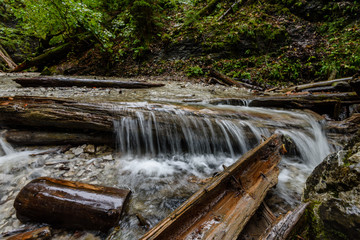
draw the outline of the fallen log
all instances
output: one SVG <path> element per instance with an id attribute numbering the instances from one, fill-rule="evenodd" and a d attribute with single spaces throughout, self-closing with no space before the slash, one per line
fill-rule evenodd
<path id="1" fill-rule="evenodd" d="M 14 206 L 16 210 L 16 216 L 22 222 L 42 222 L 72 229 L 90 229 L 106 231 L 119 224 L 123 210 L 127 203 L 130 192 L 128 189 L 120 189 L 87 184 L 83 183 L 43 177 L 34 180 L 27 184 L 18 194 L 14 202 Z"/>
<path id="2" fill-rule="evenodd" d="M 257 86 L 252 85 L 245 83 L 236 81 L 229 77 L 213 69 L 210 69 L 210 76 L 214 77 L 214 78 L 218 79 L 227 85 L 240 87 L 245 88 L 253 89 L 258 90 L 263 90 L 263 89 Z"/>
<path id="3" fill-rule="evenodd" d="M 72 48 L 72 44 L 70 43 L 66 43 L 64 44 L 56 47 L 46 52 L 45 53 L 31 59 L 32 60 L 27 60 L 22 63 L 16 67 L 13 71 L 14 72 L 19 72 L 35 66 L 38 66 L 47 65 L 54 62 L 56 60 L 60 59 L 64 57 L 70 52 Z"/>
<path id="4" fill-rule="evenodd" d="M 141 82 L 131 81 L 107 80 L 91 79 L 66 78 L 60 77 L 33 77 L 31 78 L 17 78 L 12 80 L 19 84 L 23 87 L 70 87 L 75 86 L 79 87 L 102 88 L 126 88 L 133 89 L 144 88 L 161 87 L 166 84 L 156 83 Z"/>
<path id="5" fill-rule="evenodd" d="M 293 233 L 297 231 L 297 227 L 300 227 L 304 213 L 309 204 L 310 203 L 303 203 L 295 209 L 293 211 L 289 211 L 286 215 L 278 220 L 277 224 L 276 224 L 265 233 L 260 239 L 267 240 L 284 240 L 289 239 L 289 238 Z"/>
<path id="6" fill-rule="evenodd" d="M 14 236 L 12 236 L 6 239 L 7 240 L 46 240 L 51 238 L 51 231 L 49 227 L 47 226 L 45 227 L 44 227 L 30 231 L 23 233 L 18 234 Z"/>
<path id="7" fill-rule="evenodd" d="M 280 135 L 273 135 L 260 145 L 247 153 L 231 166 L 226 169 L 205 186 L 193 195 L 184 203 L 166 218 L 144 235 L 141 239 L 236 239 L 240 232 L 262 202 L 268 190 L 276 184 L 279 171 L 277 165 L 280 160 L 280 154 L 279 152 L 281 145 Z"/>
<path id="8" fill-rule="evenodd" d="M 281 92 L 289 92 L 293 91 L 297 92 L 299 91 L 303 91 L 307 89 L 322 87 L 329 86 L 334 86 L 332 85 L 341 82 L 347 83 L 347 81 L 351 79 L 349 76 L 348 78 L 344 78 L 331 80 L 323 81 L 312 83 L 300 85 L 295 86 L 287 88 L 281 90 Z"/>
<path id="9" fill-rule="evenodd" d="M 234 98 L 230 99 L 218 99 L 210 101 L 211 104 L 227 104 L 244 106 L 257 107 L 281 108 L 284 109 L 308 109 L 313 111 L 319 114 L 326 114 L 335 119 L 339 119 L 339 116 L 343 107 L 347 107 L 353 104 L 359 104 L 360 100 L 356 94 L 351 92 L 352 93 L 341 93 L 319 94 L 308 94 L 283 96 L 283 95 L 264 97 L 257 97 L 246 99 L 238 99 Z"/>
<path id="10" fill-rule="evenodd" d="M 72 132 L 74 133 L 64 132 L 36 131 L 27 130 L 17 130 L 11 129 L 2 134 L 2 135 L 8 143 L 17 146 L 35 146 L 68 145 L 78 145 L 87 144 L 91 143 L 97 145 L 106 145 L 113 146 L 115 143 L 114 138 L 114 134 L 110 133 L 109 134 L 98 132 L 84 133 L 80 133 Z"/>

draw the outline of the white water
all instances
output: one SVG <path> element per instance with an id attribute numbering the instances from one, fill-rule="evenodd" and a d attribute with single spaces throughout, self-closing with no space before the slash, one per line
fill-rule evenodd
<path id="1" fill-rule="evenodd" d="M 97 158 L 87 160 L 74 158 L 74 166 L 75 176 L 84 168 L 88 168 L 92 163 L 100 161 L 100 167 L 91 169 L 91 173 L 98 178 L 96 183 L 109 186 L 120 187 L 128 187 L 133 191 L 128 214 L 123 218 L 122 227 L 123 231 L 118 234 L 118 239 L 136 239 L 146 232 L 139 225 L 134 214 L 139 213 L 145 217 L 152 226 L 165 217 L 200 187 L 201 179 L 210 177 L 216 172 L 223 171 L 223 165 L 228 166 L 235 162 L 240 156 L 260 142 L 263 137 L 268 137 L 275 132 L 281 133 L 291 138 L 301 156 L 285 156 L 282 160 L 280 168 L 279 182 L 275 191 L 283 201 L 292 206 L 299 202 L 302 189 L 306 179 L 316 165 L 321 162 L 324 157 L 332 151 L 327 141 L 321 125 L 310 116 L 305 113 L 257 108 L 226 106 L 207 106 L 203 109 L 195 111 L 189 111 L 176 107 L 164 107 L 143 103 L 134 105 L 132 109 L 119 108 L 119 111 L 133 111 L 133 117 L 120 117 L 115 123 L 120 155 L 115 162 L 108 163 L 102 162 Z M 14 211 L 11 205 L 17 191 L 33 178 L 40 176 L 60 177 L 55 167 L 45 167 L 45 160 L 40 157 L 31 157 L 32 151 L 24 151 L 16 152 L 0 138 L 0 145 L 6 155 L 0 157 L 1 189 L 6 189 L 1 197 L 0 216 L 5 221 L 0 221 L 0 228 L 5 225 L 7 231 L 19 226 L 19 222 L 14 221 Z M 88 177 L 71 177 L 69 180 L 78 180 L 88 182 Z M 139 108 L 151 109 L 153 111 L 140 111 Z M 61 158 L 67 158 L 62 156 L 54 156 Z M 12 221 L 14 225 L 7 225 Z"/>

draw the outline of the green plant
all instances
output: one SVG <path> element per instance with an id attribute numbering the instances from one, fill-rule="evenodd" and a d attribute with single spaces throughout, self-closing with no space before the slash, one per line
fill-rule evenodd
<path id="1" fill-rule="evenodd" d="M 188 67 L 186 70 L 186 75 L 189 77 L 196 77 L 203 76 L 204 74 L 204 73 L 201 67 L 197 66 L 190 66 L 192 67 Z"/>

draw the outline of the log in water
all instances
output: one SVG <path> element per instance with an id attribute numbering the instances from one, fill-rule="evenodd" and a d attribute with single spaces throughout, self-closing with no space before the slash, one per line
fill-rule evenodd
<path id="1" fill-rule="evenodd" d="M 80 87 L 115 88 L 122 88 L 135 89 L 144 88 L 161 87 L 165 84 L 131 81 L 108 80 L 90 79 L 67 78 L 57 77 L 34 77 L 32 78 L 17 78 L 13 80 L 19 84 L 23 87 L 70 87 L 75 86 Z"/>
<path id="2" fill-rule="evenodd" d="M 78 182 L 42 177 L 32 181 L 25 186 L 16 197 L 14 204 L 16 211 L 17 218 L 22 222 L 27 222 L 32 221 L 48 223 L 53 225 L 75 229 L 92 229 L 105 231 L 119 224 L 123 209 L 127 202 L 130 191 L 126 189 L 121 189 L 92 185 Z"/>

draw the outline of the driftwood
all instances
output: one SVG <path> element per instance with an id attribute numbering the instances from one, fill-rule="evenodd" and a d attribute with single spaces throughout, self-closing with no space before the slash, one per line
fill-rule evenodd
<path id="1" fill-rule="evenodd" d="M 309 89 L 317 88 L 322 87 L 327 87 L 337 85 L 335 84 L 341 82 L 348 83 L 346 82 L 352 78 L 340 78 L 342 79 L 337 79 L 325 81 L 318 82 L 306 84 L 295 86 L 288 88 L 282 89 L 281 92 L 287 92 L 296 91 L 294 92 L 303 91 Z"/>
<path id="2" fill-rule="evenodd" d="M 8 54 L 4 48 L 0 45 L 0 58 L 3 59 L 4 62 L 9 66 L 10 70 L 12 70 L 16 68 L 17 66 Z"/>
<path id="3" fill-rule="evenodd" d="M 51 231 L 49 227 L 44 227 L 37 229 L 27 232 L 18 234 L 14 236 L 12 236 L 6 239 L 7 240 L 46 240 L 51 238 Z"/>
<path id="4" fill-rule="evenodd" d="M 268 190 L 276 184 L 279 171 L 277 165 L 280 160 L 280 155 L 279 151 L 281 146 L 280 136 L 274 135 L 261 144 L 247 153 L 231 166 L 227 168 L 210 182 L 192 196 L 184 203 L 166 218 L 144 235 L 141 239 L 236 239 L 240 232 L 262 202 Z"/>
<path id="5" fill-rule="evenodd" d="M 123 209 L 127 203 L 128 198 L 130 191 L 126 189 L 120 189 L 93 185 L 77 182 L 42 177 L 34 180 L 29 183 L 20 191 L 15 200 L 14 205 L 17 217 L 21 222 L 26 222 L 30 221 L 43 222 L 58 226 L 76 229 L 92 229 L 106 231 L 111 228 L 118 225 L 122 214 Z"/>
<path id="6" fill-rule="evenodd" d="M 213 69 L 210 69 L 210 76 L 214 77 L 214 78 L 218 79 L 227 85 L 240 87 L 254 89 L 259 90 L 263 90 L 260 87 L 245 83 L 233 80 L 233 79 Z"/>
<path id="7" fill-rule="evenodd" d="M 278 223 L 268 230 L 266 234 L 261 237 L 260 239 L 267 240 L 285 240 L 289 238 L 295 231 L 296 233 L 297 228 L 300 227 L 302 221 L 301 221 L 305 211 L 309 204 L 310 203 L 303 203 L 298 207 L 294 210 L 289 212 L 283 217 L 278 221 Z"/>
<path id="8" fill-rule="evenodd" d="M 54 77 L 34 77 L 30 78 L 17 78 L 12 80 L 19 84 L 23 87 L 70 87 L 74 86 L 81 87 L 88 87 L 111 88 L 131 88 L 129 89 L 145 88 L 160 87 L 165 85 L 158 83 L 153 83 L 130 81 L 109 80 L 87 79 L 70 78 Z"/>
<path id="9" fill-rule="evenodd" d="M 103 133 L 99 132 L 82 133 L 71 132 L 73 133 L 65 132 L 36 131 L 14 130 L 9 130 L 2 135 L 6 140 L 10 144 L 18 146 L 39 146 L 46 145 L 44 146 L 57 145 L 79 145 L 86 144 L 90 143 L 100 145 L 114 145 L 114 135 L 110 133 L 108 134 Z"/>
<path id="10" fill-rule="evenodd" d="M 39 66 L 46 65 L 53 62 L 66 56 L 68 52 L 72 49 L 72 44 L 70 43 L 66 43 L 62 45 L 61 45 L 50 50 L 46 52 L 45 53 L 31 59 L 32 60 L 27 60 L 19 65 L 14 69 L 13 68 L 13 72 L 19 72 L 35 66 Z"/>

